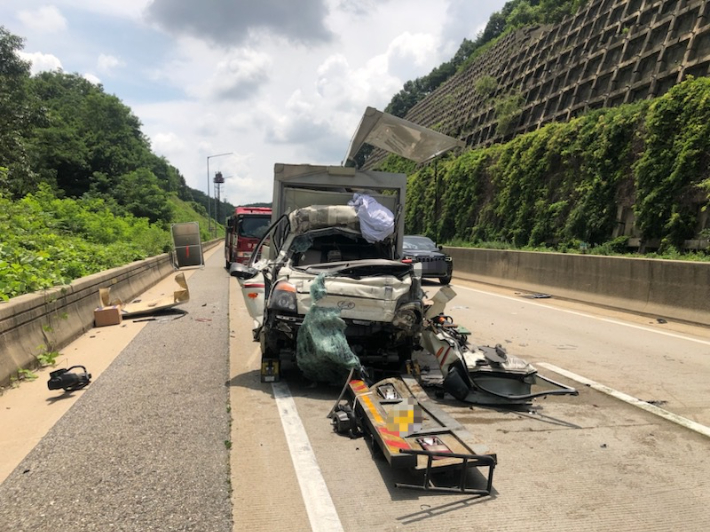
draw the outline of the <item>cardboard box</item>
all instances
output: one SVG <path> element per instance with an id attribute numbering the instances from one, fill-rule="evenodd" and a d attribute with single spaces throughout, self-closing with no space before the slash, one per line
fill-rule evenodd
<path id="1" fill-rule="evenodd" d="M 121 324 L 122 320 L 122 313 L 120 307 L 116 305 L 108 307 L 99 307 L 94 310 L 94 322 L 96 327 L 98 327 Z"/>

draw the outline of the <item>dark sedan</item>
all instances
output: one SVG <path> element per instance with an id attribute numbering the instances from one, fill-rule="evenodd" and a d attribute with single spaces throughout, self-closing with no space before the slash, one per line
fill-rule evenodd
<path id="1" fill-rule="evenodd" d="M 452 259 L 442 251 L 442 247 L 436 245 L 429 237 L 412 235 L 410 236 L 405 236 L 403 242 L 403 258 L 410 259 L 422 265 L 422 276 L 425 278 L 438 278 L 441 284 L 445 285 L 450 283 L 452 277 L 453 265 Z"/>

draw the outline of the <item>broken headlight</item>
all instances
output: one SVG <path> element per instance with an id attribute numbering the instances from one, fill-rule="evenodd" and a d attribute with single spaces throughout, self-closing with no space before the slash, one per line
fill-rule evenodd
<path id="1" fill-rule="evenodd" d="M 281 281 L 275 285 L 269 299 L 269 308 L 272 310 L 277 310 L 291 312 L 296 312 L 297 308 L 296 289 L 293 285 L 285 281 Z"/>

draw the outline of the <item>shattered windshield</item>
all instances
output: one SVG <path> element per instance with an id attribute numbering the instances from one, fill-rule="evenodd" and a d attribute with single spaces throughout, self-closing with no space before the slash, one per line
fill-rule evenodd
<path id="1" fill-rule="evenodd" d="M 373 259 L 392 259 L 392 244 L 383 242 L 369 243 L 360 235 L 349 231 L 336 229 L 331 229 L 322 231 L 314 231 L 295 237 L 290 247 L 294 266 L 300 267 L 333 262 L 353 261 Z"/>

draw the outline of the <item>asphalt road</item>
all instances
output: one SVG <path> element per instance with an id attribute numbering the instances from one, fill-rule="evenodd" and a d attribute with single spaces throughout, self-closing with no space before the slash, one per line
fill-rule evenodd
<path id="1" fill-rule="evenodd" d="M 394 488 L 395 482 L 414 480 L 407 472 L 396 472 L 370 451 L 367 442 L 334 434 L 327 416 L 341 389 L 323 386 L 314 387 L 292 374 L 279 386 L 259 382 L 259 346 L 251 340 L 251 326 L 236 281 L 228 277 L 218 252 L 190 279 L 191 300 L 182 319 L 148 324 L 0 487 L 0 531 L 110 530 L 292 531 L 374 530 L 593 531 L 706 530 L 710 519 L 710 438 L 542 368 L 547 363 L 655 404 L 699 424 L 709 425 L 710 330 L 681 324 L 659 323 L 656 319 L 614 313 L 557 300 L 528 299 L 514 292 L 455 281 L 458 296 L 449 306 L 452 316 L 472 331 L 478 344 L 503 343 L 509 351 L 537 365 L 543 373 L 580 389 L 579 397 L 550 397 L 522 410 L 471 407 L 448 398 L 434 400 L 499 455 L 491 498 L 429 493 Z M 439 286 L 432 284 L 426 287 L 432 296 Z"/>
<path id="2" fill-rule="evenodd" d="M 325 482 L 329 502 L 338 517 L 338 530 L 484 530 L 488 531 L 557 530 L 640 531 L 659 530 L 706 530 L 710 519 L 710 438 L 546 370 L 540 372 L 579 388 L 579 397 L 553 397 L 537 401 L 531 409 L 513 410 L 472 407 L 446 398 L 438 404 L 498 453 L 499 465 L 495 472 L 493 497 L 482 498 L 417 492 L 394 488 L 395 482 L 411 481 L 372 456 L 366 442 L 336 435 L 325 418 L 340 390 L 323 387 L 313 388 L 294 375 L 287 384 L 319 470 L 307 469 L 302 480 L 284 451 L 287 442 L 278 427 L 279 404 L 275 388 L 258 382 L 258 347 L 240 342 L 233 357 L 233 382 L 251 421 L 243 420 L 232 436 L 245 454 L 233 454 L 233 465 L 247 478 L 259 478 L 272 458 L 281 465 L 281 475 L 269 470 L 254 486 L 238 491 L 235 500 L 235 530 L 335 530 L 333 523 L 320 520 L 307 495 L 298 501 L 301 492 L 310 493 L 302 484 Z M 661 324 L 652 319 L 609 312 L 556 300 L 531 300 L 513 292 L 459 282 L 455 288 L 460 295 L 449 305 L 458 322 L 468 327 L 482 344 L 503 343 L 509 351 L 534 363 L 548 363 L 650 401 L 699 422 L 707 422 L 708 378 L 710 374 L 710 330 L 677 324 Z M 439 288 L 433 283 L 426 287 L 432 296 Z"/>

